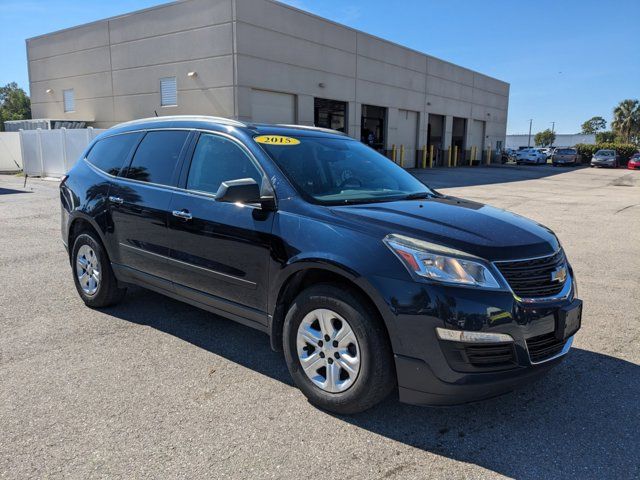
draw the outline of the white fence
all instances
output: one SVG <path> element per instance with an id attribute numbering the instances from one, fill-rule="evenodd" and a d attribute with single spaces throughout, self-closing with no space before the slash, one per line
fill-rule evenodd
<path id="1" fill-rule="evenodd" d="M 51 177 L 61 177 L 73 166 L 89 143 L 100 133 L 105 130 L 94 129 L 90 127 L 86 129 L 20 130 L 20 141 L 24 173 L 30 176 Z"/>
<path id="2" fill-rule="evenodd" d="M 20 144 L 20 137 L 18 132 L 0 132 L 0 172 L 15 172 L 20 170 L 23 168 Z"/>

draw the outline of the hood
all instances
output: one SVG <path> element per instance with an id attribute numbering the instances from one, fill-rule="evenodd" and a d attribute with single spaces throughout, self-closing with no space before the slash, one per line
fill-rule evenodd
<path id="1" fill-rule="evenodd" d="M 549 229 L 537 223 L 515 214 L 482 204 L 452 197 L 436 197 L 437 198 L 358 205 L 332 207 L 333 214 L 351 223 L 355 223 L 369 234 L 382 238 L 391 233 L 401 234 L 457 249 L 491 261 L 536 257 L 554 253 L 559 247 L 557 239 Z"/>

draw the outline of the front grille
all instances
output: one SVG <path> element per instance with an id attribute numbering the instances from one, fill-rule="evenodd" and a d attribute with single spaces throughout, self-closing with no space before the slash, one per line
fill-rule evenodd
<path id="1" fill-rule="evenodd" d="M 465 345 L 465 352 L 468 362 L 472 365 L 479 368 L 493 368 L 506 367 L 515 364 L 515 358 L 513 344 L 494 344 L 492 345 Z"/>
<path id="2" fill-rule="evenodd" d="M 539 362 L 550 358 L 561 352 L 566 340 L 558 340 L 553 332 L 538 336 L 526 340 L 529 355 L 531 362 Z"/>
<path id="3" fill-rule="evenodd" d="M 559 266 L 566 266 L 566 257 L 561 249 L 555 254 L 550 256 L 534 259 L 500 262 L 496 262 L 496 266 L 509 284 L 514 293 L 520 297 L 525 298 L 547 297 L 556 295 L 561 292 L 564 286 L 564 282 L 560 282 L 552 279 L 552 274 Z"/>

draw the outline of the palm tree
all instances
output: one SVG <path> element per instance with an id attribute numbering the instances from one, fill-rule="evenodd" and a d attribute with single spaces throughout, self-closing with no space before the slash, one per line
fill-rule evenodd
<path id="1" fill-rule="evenodd" d="M 640 100 L 627 99 L 620 102 L 618 106 L 614 108 L 614 121 L 611 123 L 613 131 L 624 138 L 629 142 L 631 142 L 633 138 L 640 135 Z"/>

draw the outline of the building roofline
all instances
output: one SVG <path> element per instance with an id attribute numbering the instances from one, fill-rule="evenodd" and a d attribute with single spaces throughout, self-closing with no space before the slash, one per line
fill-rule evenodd
<path id="1" fill-rule="evenodd" d="M 429 58 L 434 59 L 467 71 L 471 73 L 483 76 L 502 83 L 509 88 L 510 83 L 484 73 L 456 64 L 451 61 L 440 58 L 421 51 L 355 28 L 288 4 L 282 2 L 277 0 L 265 0 L 265 1 L 331 24 L 347 29 L 358 34 L 362 34 L 393 46 L 398 47 Z M 50 35 L 62 33 L 68 31 L 118 19 L 175 5 L 188 2 L 193 0 L 177 0 L 150 7 L 105 18 L 73 26 L 27 38 L 25 41 L 28 42 L 46 37 Z"/>
<path id="2" fill-rule="evenodd" d="M 391 45 L 397 47 L 399 47 L 429 58 L 444 62 L 455 67 L 463 69 L 475 74 L 481 75 L 501 82 L 510 87 L 510 83 L 478 71 L 454 63 L 450 61 L 439 58 L 424 52 L 376 35 L 364 31 L 336 21 L 327 18 L 322 16 L 282 2 L 277 0 L 264 0 L 270 3 L 275 4 L 306 15 L 332 24 L 352 31 L 358 34 L 362 34 Z"/>
<path id="3" fill-rule="evenodd" d="M 169 2 L 163 3 L 149 7 L 104 18 L 64 28 L 27 38 L 25 41 L 28 42 L 32 40 L 40 39 L 50 35 L 57 34 L 89 26 L 122 18 L 150 11 L 157 10 L 170 6 L 190 1 L 192 0 L 175 0 Z"/>

